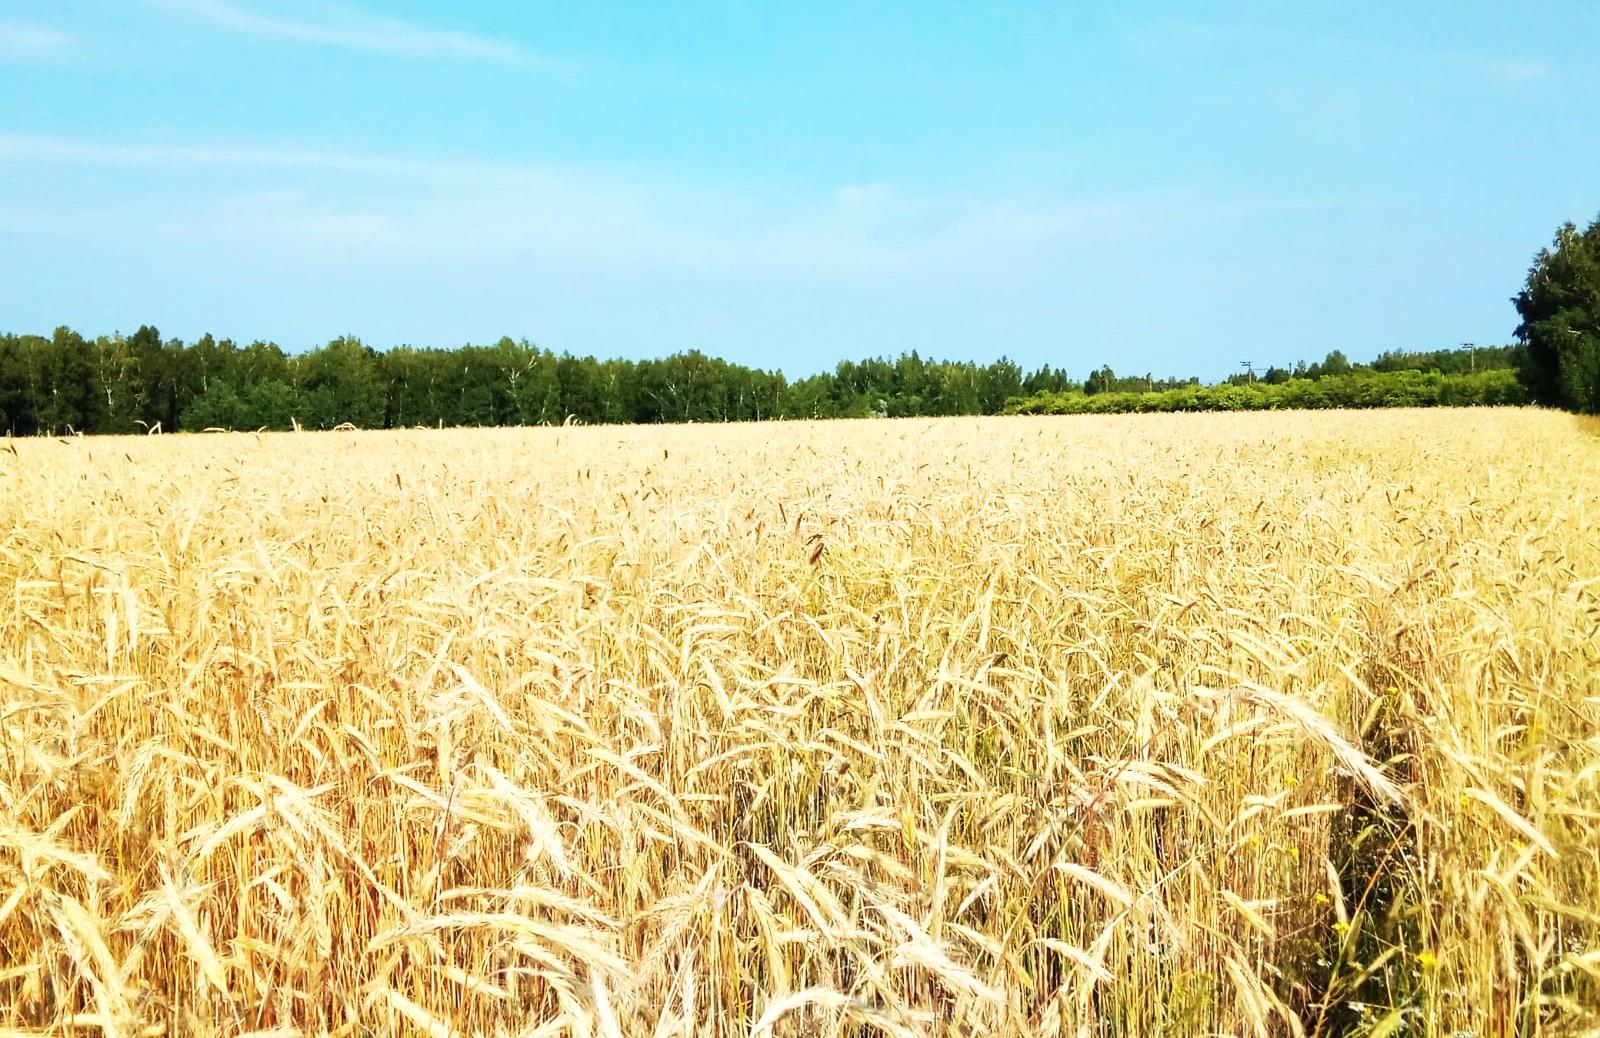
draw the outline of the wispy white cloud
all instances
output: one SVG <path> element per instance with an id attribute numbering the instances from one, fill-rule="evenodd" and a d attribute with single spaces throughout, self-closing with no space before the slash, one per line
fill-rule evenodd
<path id="1" fill-rule="evenodd" d="M 1148 334 L 1181 334 L 1197 323 L 1237 320 L 1228 302 L 1243 299 L 1244 258 L 1216 255 L 1219 231 L 1246 221 L 1277 227 L 1317 200 L 1222 197 L 1192 191 L 1097 195 L 1066 190 L 938 189 L 893 182 L 818 185 L 805 190 L 747 181 L 705 181 L 655 168 L 458 159 L 180 140 L 129 142 L 0 134 L 0 234 L 26 239 L 22 248 L 79 250 L 76 273 L 93 269 L 108 240 L 142 242 L 147 263 L 118 266 L 100 296 L 108 307 L 150 313 L 151 299 L 192 321 L 200 298 L 211 300 L 202 317 L 290 341 L 314 341 L 326 323 L 414 341 L 451 341 L 521 328 L 578 350 L 702 348 L 745 351 L 743 358 L 820 342 L 842 352 L 979 340 L 1001 349 L 1051 336 L 1112 341 L 1136 324 Z M 1127 308 L 1106 300 L 1166 298 L 1171 284 L 1187 286 L 1187 305 Z"/>
<path id="2" fill-rule="evenodd" d="M 263 146 L 173 142 L 153 143 L 111 143 L 71 138 L 0 133 L 0 157 L 89 165 L 226 167 L 272 169 L 336 170 L 380 174 L 417 175 L 490 170 L 493 165 L 395 157 L 344 151 Z"/>
<path id="3" fill-rule="evenodd" d="M 1507 87 L 1519 87 L 1526 86 L 1547 78 L 1552 72 L 1550 65 L 1546 61 L 1509 58 L 1473 59 L 1470 64 L 1496 84 Z"/>
<path id="4" fill-rule="evenodd" d="M 892 184 L 848 185 L 821 192 L 780 192 L 754 185 L 694 183 L 647 171 L 533 162 L 470 162 L 337 151 L 186 143 L 136 144 L 0 134 L 0 169 L 9 161 L 181 171 L 202 184 L 182 206 L 104 214 L 115 223 L 134 220 L 170 238 L 251 240 L 289 250 L 370 247 L 377 252 L 562 257 L 578 262 L 735 280 L 765 271 L 805 271 L 829 281 L 917 276 L 940 270 L 991 269 L 1091 240 L 1138 237 L 1155 227 L 1164 204 L 1144 200 L 924 192 Z M 31 220 L 32 231 L 45 231 L 49 223 Z"/>
<path id="5" fill-rule="evenodd" d="M 528 327 L 580 349 L 605 350 L 613 332 L 624 341 L 708 345 L 805 334 L 836 343 L 901 342 L 911 333 L 944 336 L 957 323 L 971 335 L 1036 339 L 1041 324 L 1064 328 L 1139 283 L 1155 295 L 1167 278 L 1232 299 L 1238 270 L 1210 256 L 1219 227 L 1249 220 L 1280 224 L 1293 200 L 1162 195 L 1082 195 L 1067 191 L 933 190 L 903 183 L 838 184 L 801 191 L 757 183 L 696 181 L 657 170 L 520 161 L 478 162 L 309 149 L 221 146 L 209 143 L 125 144 L 0 135 L 0 180 L 20 173 L 38 186 L 54 183 L 59 170 L 110 171 L 113 177 L 74 176 L 79 183 L 108 182 L 65 199 L 48 186 L 0 196 L 0 231 L 66 247 L 121 239 L 144 242 L 163 270 L 160 281 L 123 278 L 117 291 L 161 295 L 160 285 L 183 279 L 249 310 L 266 297 L 295 299 L 295 314 L 325 313 L 372 328 L 405 318 L 404 336 L 472 335 L 461 322 L 493 315 L 503 327 Z M 1166 307 L 1141 310 L 1139 321 L 1168 321 Z M 265 308 L 252 320 L 277 321 Z"/>
<path id="6" fill-rule="evenodd" d="M 154 7 L 197 18 L 231 30 L 258 37 L 325 45 L 402 57 L 483 60 L 520 63 L 532 60 L 530 53 L 512 43 L 461 31 L 431 28 L 399 19 L 371 14 L 348 6 L 312 0 L 298 0 L 270 12 L 228 0 L 148 0 Z"/>
<path id="7" fill-rule="evenodd" d="M 1171 17 L 1132 22 L 1123 32 L 1123 40 L 1146 64 L 1167 68 L 1190 66 L 1215 69 L 1219 60 L 1231 65 L 1260 60 L 1291 60 L 1307 75 L 1360 68 L 1362 63 L 1403 69 L 1432 66 L 1457 82 L 1465 79 L 1508 88 L 1525 87 L 1551 76 L 1553 70 L 1547 61 L 1510 55 L 1476 53 L 1411 46 L 1393 41 L 1330 33 L 1296 35 L 1267 23 L 1214 22 L 1182 17 Z M 1358 75 L 1364 82 L 1372 73 L 1364 69 Z"/>
<path id="8" fill-rule="evenodd" d="M 1167 67 L 1212 60 L 1220 50 L 1235 60 L 1270 54 L 1285 47 L 1289 41 L 1285 34 L 1259 26 L 1228 22 L 1213 22 L 1184 17 L 1167 17 L 1136 22 L 1124 31 L 1124 40 L 1141 59 L 1152 66 Z"/>
<path id="9" fill-rule="evenodd" d="M 0 18 L 0 63 L 17 63 L 54 62 L 67 57 L 79 48 L 80 42 L 77 37 L 61 29 L 42 23 Z"/>

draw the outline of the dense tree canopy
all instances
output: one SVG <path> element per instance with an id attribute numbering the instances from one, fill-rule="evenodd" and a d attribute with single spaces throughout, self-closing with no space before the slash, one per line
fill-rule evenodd
<path id="1" fill-rule="evenodd" d="M 1600 413 L 1600 217 L 1581 232 L 1570 222 L 1559 229 L 1551 246 L 1539 252 L 1522 292 L 1513 300 L 1522 319 L 1516 333 L 1526 347 L 1520 375 L 1537 402 L 1589 413 Z"/>
<path id="2" fill-rule="evenodd" d="M 0 334 L 0 429 L 15 435 L 42 433 L 123 433 L 183 429 L 330 428 L 347 423 L 363 428 L 556 424 L 570 417 L 589 423 L 638 423 L 889 415 L 992 414 L 1023 393 L 1060 390 L 1068 385 L 1066 373 L 1046 367 L 1027 375 L 1009 359 L 987 364 L 926 360 L 913 351 L 898 358 L 840 363 L 834 371 L 791 382 L 781 373 L 737 365 L 696 351 L 639 362 L 561 355 L 507 338 L 489 346 L 435 349 L 404 346 L 380 352 L 347 335 L 297 355 L 263 341 L 244 346 L 208 335 L 191 344 L 161 338 L 157 329 L 145 325 L 132 334 L 89 339 L 63 326 L 50 337 Z"/>
<path id="3" fill-rule="evenodd" d="M 985 364 L 924 359 L 919 353 L 839 363 L 834 370 L 791 381 L 779 372 L 745 367 L 693 351 L 640 362 L 560 355 L 507 337 L 492 345 L 443 349 L 403 346 L 378 352 L 350 335 L 295 355 L 265 341 L 244 345 L 207 335 L 188 345 L 144 325 L 132 334 L 88 338 L 64 326 L 50 335 L 0 335 L 0 429 L 10 434 L 127 433 L 160 430 L 331 428 L 347 423 L 363 428 L 556 424 L 570 417 L 593 423 L 701 422 L 792 418 L 996 414 L 1015 401 L 1098 397 L 1094 410 L 1123 408 L 1132 398 L 1208 402 L 1196 379 L 1120 376 L 1104 365 L 1079 382 L 1050 365 L 1028 373 L 1008 359 Z M 1337 352 L 1317 364 L 1295 367 L 1296 383 L 1334 374 L 1408 370 L 1453 373 L 1465 362 L 1452 353 L 1384 354 L 1373 366 L 1353 365 Z M 1475 370 L 1503 369 L 1515 359 L 1510 349 L 1482 349 Z M 1267 381 L 1287 382 L 1288 369 L 1273 369 Z M 1281 398 L 1319 400 L 1315 393 Z"/>

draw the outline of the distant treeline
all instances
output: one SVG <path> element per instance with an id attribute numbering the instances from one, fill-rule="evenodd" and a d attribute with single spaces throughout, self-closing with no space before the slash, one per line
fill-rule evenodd
<path id="1" fill-rule="evenodd" d="M 1445 374 L 1435 371 L 1403 370 L 1375 371 L 1371 369 L 1317 378 L 1291 378 L 1277 382 L 1234 382 L 1210 386 L 1193 385 L 1153 392 L 1047 393 L 1014 400 L 1003 410 L 1010 414 L 1061 414 L 1149 412 L 1511 405 L 1528 403 L 1530 398 L 1514 370 L 1501 368 L 1465 374 Z"/>
<path id="2" fill-rule="evenodd" d="M 789 418 L 999 414 L 1004 411 L 1163 410 L 1257 406 L 1392 406 L 1417 403 L 1514 403 L 1525 397 L 1510 370 L 1516 348 L 1384 354 L 1370 365 L 1352 365 L 1337 351 L 1316 364 L 1240 376 L 1220 387 L 1203 387 L 1194 379 L 1118 376 L 1107 366 L 1076 382 L 1063 370 L 1047 366 L 1028 373 L 1007 358 L 988 364 L 928 360 L 913 352 L 891 359 L 840 362 L 833 371 L 791 381 L 780 372 L 756 369 L 691 352 L 643 362 L 562 355 L 505 337 L 494 345 L 441 349 L 402 346 L 380 352 L 349 336 L 292 356 L 273 343 L 240 344 L 208 335 L 192 343 L 166 339 L 148 325 L 131 334 L 87 338 L 64 326 L 50 336 L 0 334 L 0 428 L 12 435 L 227 429 L 333 428 L 347 423 L 363 428 L 556 424 L 571 418 L 590 423 L 722 422 Z M 1375 397 L 1371 382 L 1400 372 L 1408 375 Z"/>

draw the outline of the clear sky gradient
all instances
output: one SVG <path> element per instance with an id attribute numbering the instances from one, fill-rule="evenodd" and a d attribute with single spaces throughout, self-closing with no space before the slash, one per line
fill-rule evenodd
<path id="1" fill-rule="evenodd" d="M 846 359 L 918 349 L 928 356 L 1060 365 L 1079 377 L 1103 361 L 1125 372 L 1218 375 L 1327 353 L 1509 342 L 1516 320 L 1508 300 L 1558 223 L 1600 213 L 1600 7 L 1591 0 L 1396 2 L 1124 3 L 448 2 L 419 0 L 0 0 L 0 330 L 46 331 L 64 322 L 92 335 L 149 323 L 189 340 L 206 331 L 299 349 L 349 331 L 374 344 L 458 345 L 512 335 L 561 351 L 644 358 L 692 348 L 801 375 Z"/>

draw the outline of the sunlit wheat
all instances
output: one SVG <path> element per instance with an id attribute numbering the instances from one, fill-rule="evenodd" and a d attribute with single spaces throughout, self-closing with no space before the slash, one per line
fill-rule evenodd
<path id="1" fill-rule="evenodd" d="M 1548 412 L 1399 411 L 320 434 L 17 441 L 0 455 L 0 1033 L 136 1035 L 1333 1035 L 1567 1035 L 1600 1029 L 1600 426 Z"/>

